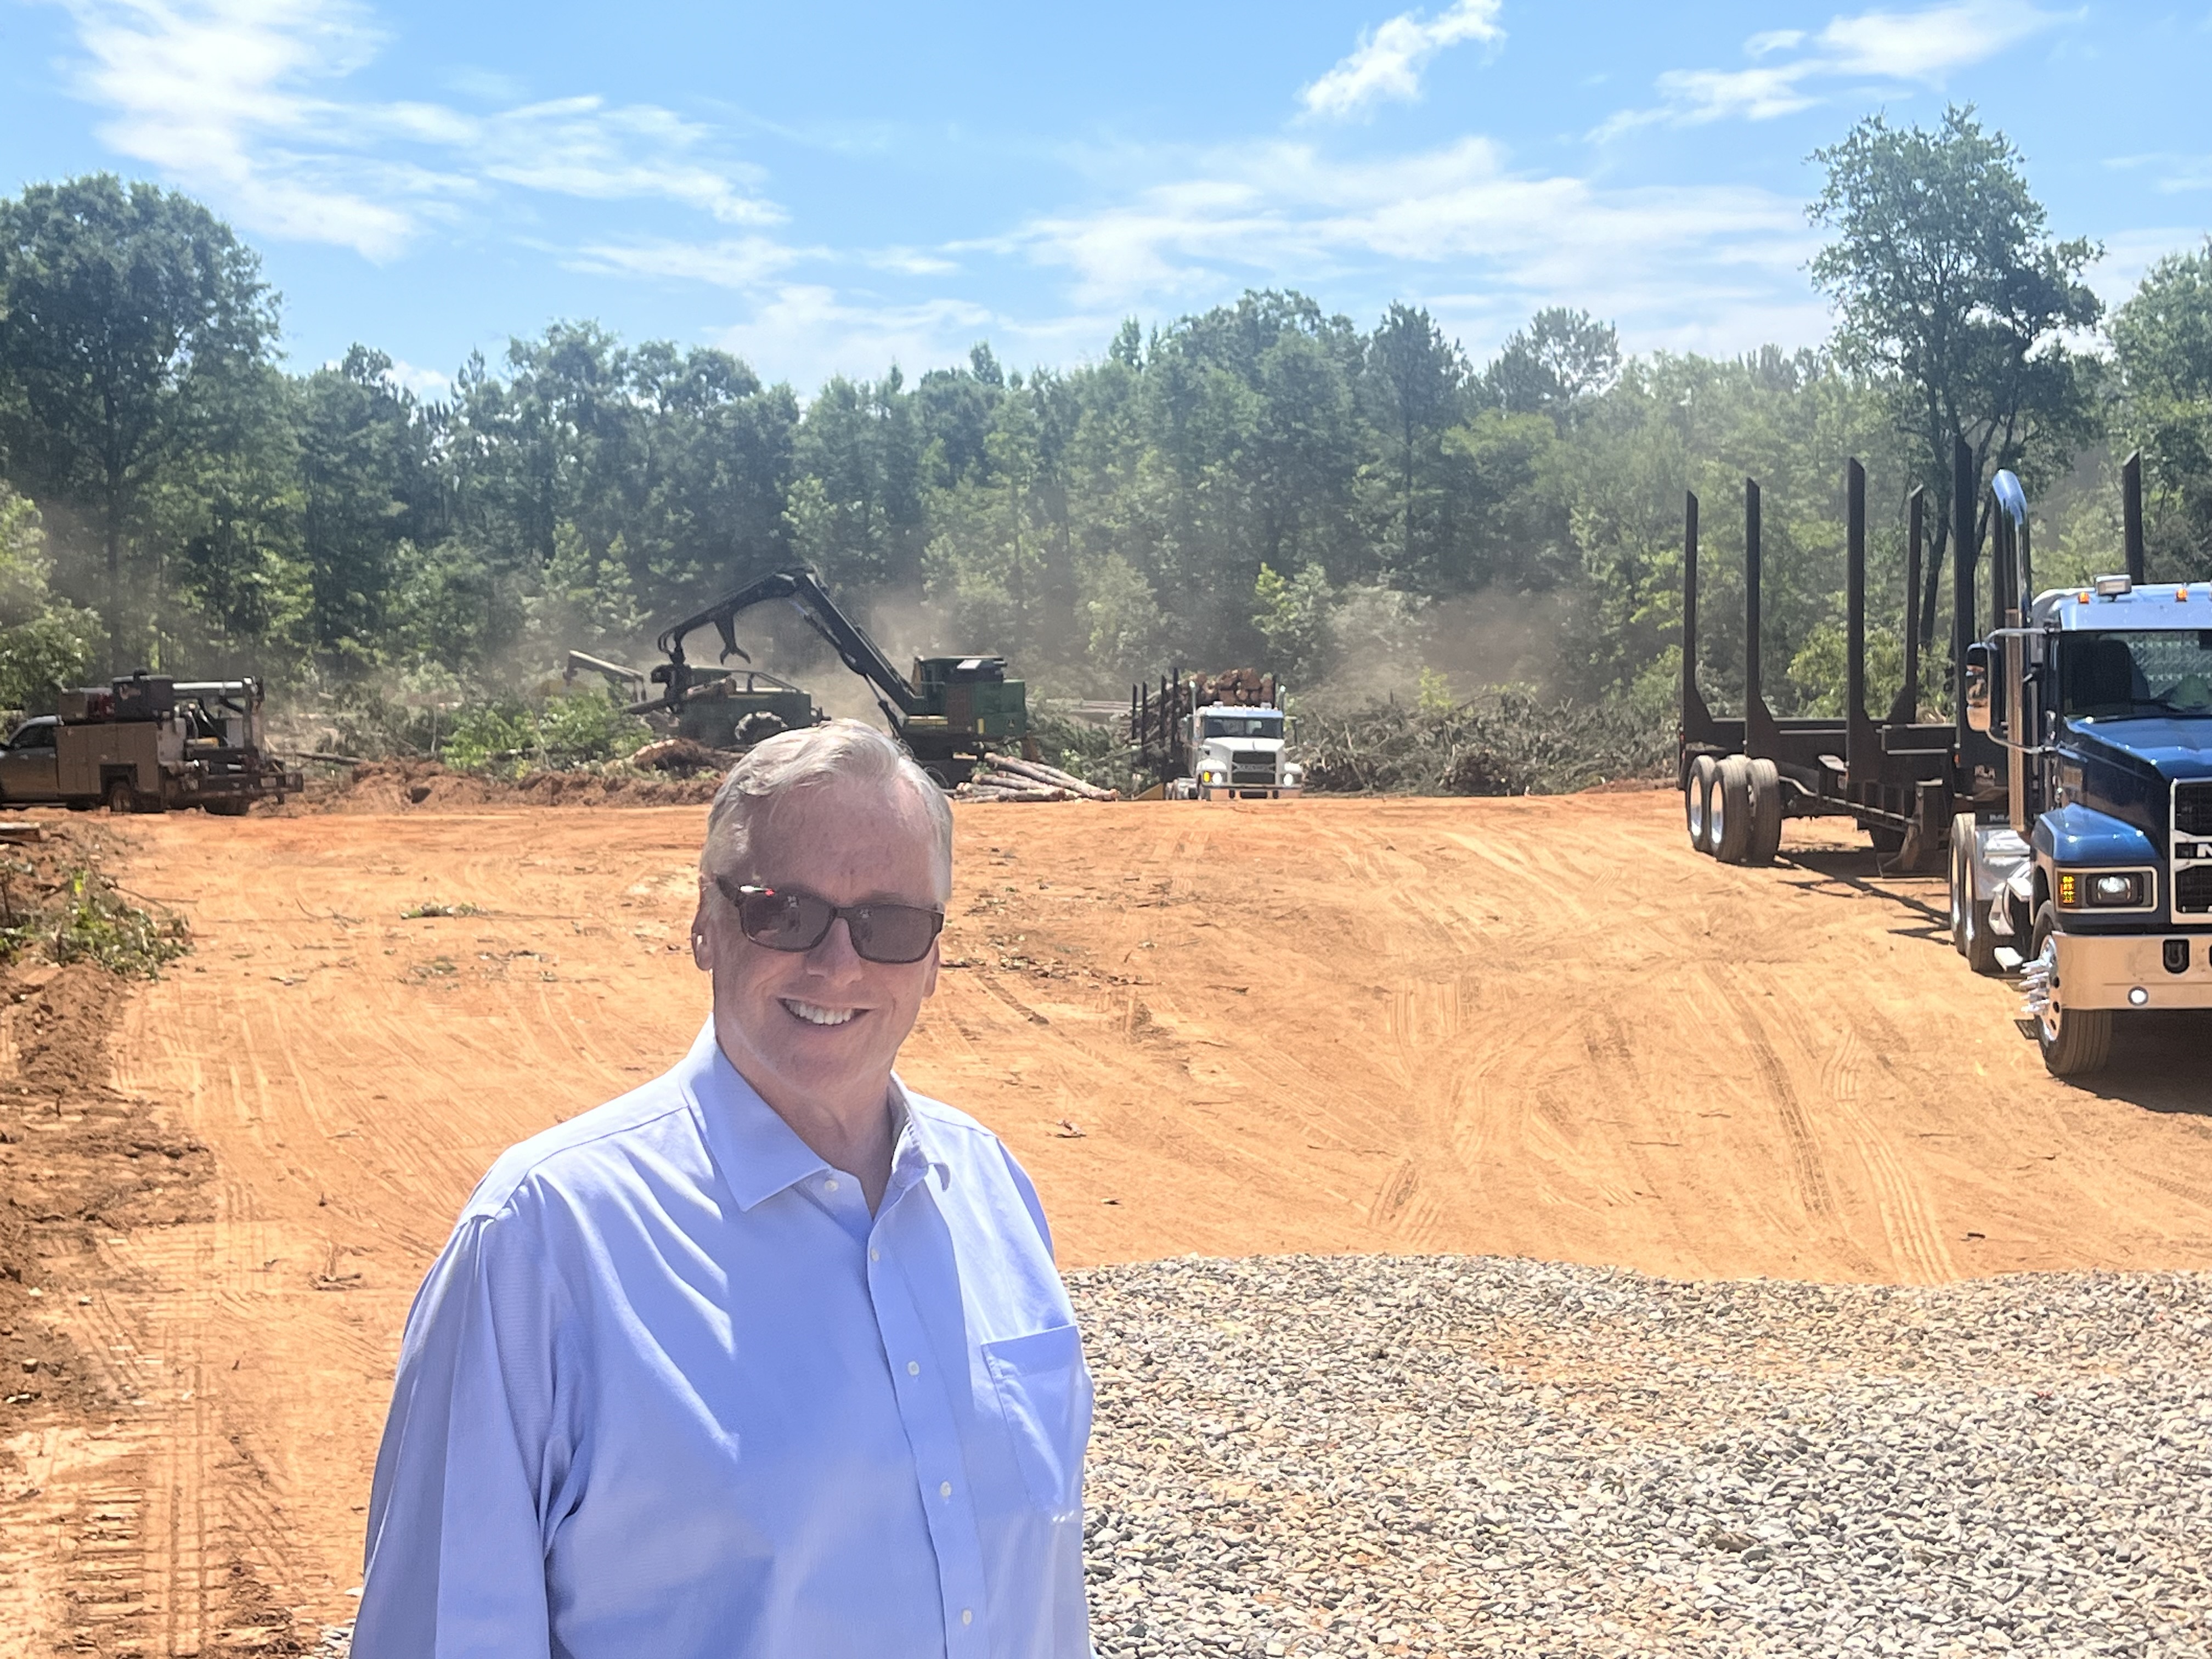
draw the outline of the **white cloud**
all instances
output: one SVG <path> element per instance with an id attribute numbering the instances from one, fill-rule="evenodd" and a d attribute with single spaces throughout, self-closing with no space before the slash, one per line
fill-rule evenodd
<path id="1" fill-rule="evenodd" d="M 1363 36 L 1354 51 L 1301 92 L 1301 100 L 1310 115 L 1340 118 L 1360 112 L 1380 100 L 1410 101 L 1420 96 L 1422 72 L 1431 58 L 1446 48 L 1471 40 L 1494 46 L 1503 41 L 1505 33 L 1497 21 L 1503 0 L 1456 0 L 1432 20 L 1413 12 L 1401 13 Z"/>
<path id="2" fill-rule="evenodd" d="M 755 171 L 716 156 L 711 130 L 653 106 L 611 106 L 593 96 L 516 106 L 486 115 L 432 102 L 380 102 L 344 97 L 343 82 L 374 59 L 385 37 L 352 0 L 65 0 L 84 57 L 73 68 L 77 93 L 110 112 L 99 133 L 110 146 L 207 197 L 251 228 L 275 234 L 347 246 L 375 260 L 395 257 L 430 221 L 452 217 L 459 202 L 483 203 L 501 187 L 604 199 L 652 198 L 677 202 L 732 223 L 774 223 L 781 212 L 759 196 Z"/>
<path id="3" fill-rule="evenodd" d="M 1206 303 L 1250 283 L 1419 287 L 1425 270 L 1456 289 L 1477 283 L 1498 315 L 1522 319 L 1538 305 L 1559 301 L 1589 307 L 1630 325 L 1674 319 L 1701 307 L 1734 321 L 1738 310 L 1802 294 L 1801 268 L 1813 246 L 1798 202 L 1742 185 L 1605 189 L 1579 177 L 1513 171 L 1495 143 L 1474 137 L 1447 147 L 1380 161 L 1340 161 L 1305 143 L 1262 143 L 1184 158 L 1171 176 L 1135 189 L 1125 201 L 1091 211 L 1038 216 L 991 246 L 1070 271 L 1077 305 L 1107 316 L 1141 305 Z"/>
<path id="4" fill-rule="evenodd" d="M 1915 12 L 1873 12 L 1832 21 L 1818 37 L 1838 72 L 1939 83 L 1948 72 L 1979 63 L 2063 21 L 2058 15 L 2042 11 L 2023 0 L 1963 0 Z"/>
<path id="5" fill-rule="evenodd" d="M 767 238 L 753 236 L 701 244 L 658 240 L 626 244 L 605 243 L 586 244 L 566 263 L 573 269 L 604 274 L 665 278 L 749 290 L 805 257 L 804 252 Z"/>
<path id="6" fill-rule="evenodd" d="M 1985 60 L 2067 20 L 2060 14 L 2040 10 L 2028 0 L 1954 0 L 1917 11 L 1875 11 L 1834 18 L 1814 37 L 1801 30 L 1777 30 L 1752 34 L 1743 48 L 1756 67 L 1738 70 L 1709 69 L 1666 71 L 1654 82 L 1662 101 L 1656 106 L 1617 112 L 1590 135 L 1600 143 L 1652 123 L 1692 125 L 1724 118 L 1769 119 L 1809 107 L 1822 100 L 1809 83 L 1854 78 L 1941 86 L 1949 74 Z M 1803 55 L 1771 64 L 1761 61 L 1807 47 Z"/>
<path id="7" fill-rule="evenodd" d="M 714 342 L 808 391 L 836 374 L 872 379 L 894 362 L 913 374 L 931 366 L 958 358 L 976 339 L 1008 331 L 999 313 L 969 301 L 948 297 L 908 304 L 856 303 L 830 286 L 792 283 L 767 294 L 748 320 L 710 331 Z"/>

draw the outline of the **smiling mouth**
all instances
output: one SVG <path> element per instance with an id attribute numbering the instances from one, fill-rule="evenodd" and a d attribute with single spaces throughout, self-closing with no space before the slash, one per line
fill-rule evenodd
<path id="1" fill-rule="evenodd" d="M 863 1011 L 852 1008 L 829 1008 L 793 999 L 779 999 L 782 1006 L 796 1018 L 816 1026 L 836 1027 L 849 1023 Z"/>

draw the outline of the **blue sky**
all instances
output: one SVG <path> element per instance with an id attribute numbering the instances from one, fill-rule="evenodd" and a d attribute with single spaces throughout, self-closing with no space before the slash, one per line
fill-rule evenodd
<path id="1" fill-rule="evenodd" d="M 1367 325 L 1393 297 L 1425 304 L 1480 359 L 1540 305 L 1576 304 L 1617 321 L 1627 346 L 1728 351 L 1820 341 L 1828 319 L 1803 270 L 1817 240 L 1802 210 L 1817 180 L 1806 156 L 1870 110 L 1932 123 L 1947 100 L 1970 100 L 2021 145 L 2056 233 L 2101 240 L 2100 289 L 2120 298 L 2152 258 L 2200 242 L 2212 222 L 2212 132 L 2203 121 L 2212 7 L 1960 0 L 1851 9 L 1772 0 L 1675 8 L 1625 1 L 1454 0 L 1405 12 L 1352 0 L 1272 4 L 429 4 L 427 0 L 0 0 L 0 189 L 99 168 L 160 179 L 205 199 L 257 246 L 285 301 L 289 352 L 303 367 L 370 342 L 431 391 L 466 357 L 560 318 L 593 318 L 627 337 L 725 344 L 806 394 L 825 375 L 945 363 L 984 337 L 1014 366 L 1095 357 L 1126 315 L 1160 322 L 1258 285 L 1295 286 Z"/>

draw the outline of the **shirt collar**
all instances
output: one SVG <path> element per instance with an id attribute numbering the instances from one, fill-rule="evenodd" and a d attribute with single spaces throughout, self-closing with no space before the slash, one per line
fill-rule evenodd
<path id="1" fill-rule="evenodd" d="M 720 1048 L 711 1015 L 675 1073 L 698 1115 L 710 1151 L 741 1213 L 830 1166 L 764 1102 Z M 901 1124 L 895 1136 L 891 1176 L 884 1206 L 928 1172 L 934 1172 L 940 1190 L 950 1185 L 951 1168 L 934 1147 L 923 1119 L 913 1110 L 906 1086 L 894 1075 L 890 1087 Z"/>
<path id="2" fill-rule="evenodd" d="M 911 1094 L 895 1073 L 891 1081 L 892 1096 L 901 1124 L 895 1138 L 891 1173 L 881 1209 L 887 1209 L 898 1196 L 928 1173 L 935 1175 L 939 1192 L 950 1187 L 951 1176 L 951 1164 L 942 1157 L 924 1117 L 914 1110 Z"/>

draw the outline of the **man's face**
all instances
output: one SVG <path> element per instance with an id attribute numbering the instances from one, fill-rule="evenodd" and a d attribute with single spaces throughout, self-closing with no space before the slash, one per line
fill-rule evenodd
<path id="1" fill-rule="evenodd" d="M 774 951 L 744 938 L 734 908 L 711 881 L 704 883 L 694 938 L 696 964 L 713 974 L 716 1032 L 731 1061 L 779 1110 L 802 1103 L 816 1110 L 866 1110 L 880 1104 L 896 1054 L 936 986 L 937 946 L 915 963 L 866 962 L 854 951 L 848 922 L 841 916 L 817 946 L 804 953 Z M 905 786 L 860 784 L 839 780 L 799 789 L 784 797 L 752 836 L 750 868 L 721 871 L 730 883 L 807 890 L 842 907 L 872 901 L 941 909 L 945 901 L 933 832 L 922 805 Z"/>

